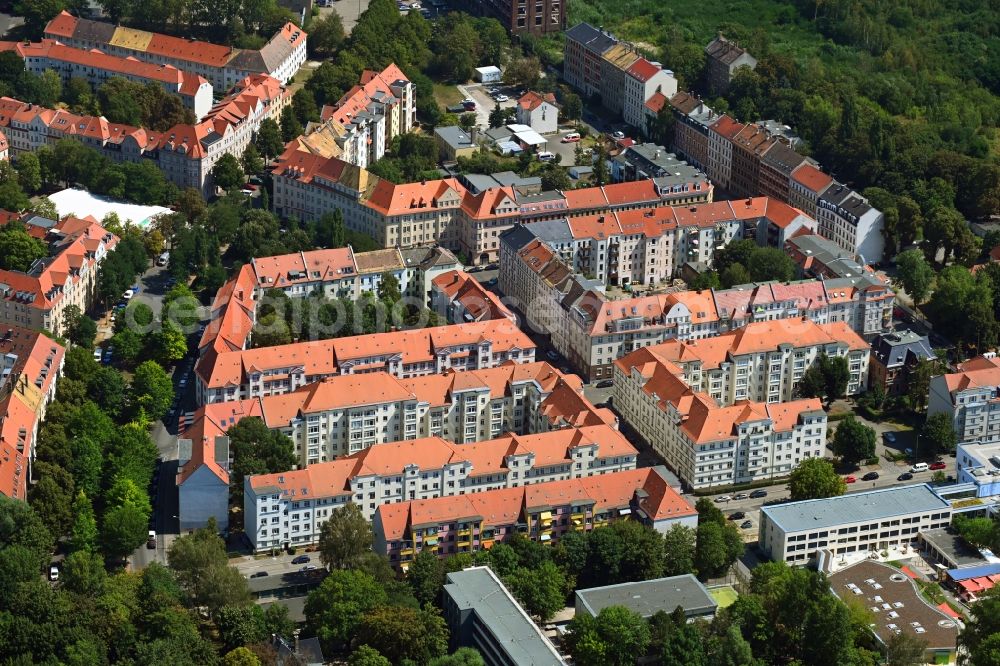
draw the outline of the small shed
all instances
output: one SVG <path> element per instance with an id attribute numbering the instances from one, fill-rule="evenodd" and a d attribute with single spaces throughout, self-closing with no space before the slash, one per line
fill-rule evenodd
<path id="1" fill-rule="evenodd" d="M 500 82 L 502 78 L 502 72 L 500 68 L 495 66 L 476 67 L 474 77 L 476 81 L 486 84 Z"/>

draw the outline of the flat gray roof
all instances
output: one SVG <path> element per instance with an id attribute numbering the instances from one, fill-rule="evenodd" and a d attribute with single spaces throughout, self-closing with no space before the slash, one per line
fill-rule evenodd
<path id="1" fill-rule="evenodd" d="M 976 550 L 969 546 L 965 540 L 955 531 L 950 528 L 935 528 L 937 529 L 924 530 L 920 532 L 920 537 L 926 542 L 932 545 L 938 550 L 945 555 L 958 567 L 974 566 L 986 563 L 985 558 Z"/>
<path id="2" fill-rule="evenodd" d="M 489 567 L 475 567 L 448 574 L 445 590 L 460 609 L 473 609 L 482 624 L 487 627 L 499 645 L 503 646 L 513 663 L 535 666 L 564 666 L 564 661 L 551 643 L 517 603 Z"/>
<path id="3" fill-rule="evenodd" d="M 870 521 L 928 511 L 950 508 L 950 504 L 937 495 L 926 483 L 847 494 L 831 498 L 801 501 L 762 507 L 761 511 L 771 521 L 787 533 L 829 528 L 840 524 Z"/>
<path id="4" fill-rule="evenodd" d="M 688 616 L 700 616 L 713 614 L 717 605 L 703 584 L 690 574 L 679 576 L 586 589 L 577 591 L 576 596 L 582 603 L 585 610 L 595 617 L 604 607 L 616 605 L 624 606 L 645 617 L 649 617 L 661 610 L 669 614 L 680 605 Z"/>

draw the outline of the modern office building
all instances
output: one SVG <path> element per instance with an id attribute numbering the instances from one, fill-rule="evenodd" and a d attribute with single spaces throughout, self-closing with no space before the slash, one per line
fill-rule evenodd
<path id="1" fill-rule="evenodd" d="M 835 497 L 767 505 L 761 508 L 758 543 L 763 553 L 770 559 L 796 565 L 805 565 L 822 550 L 833 556 L 858 554 L 904 547 L 916 542 L 918 533 L 923 530 L 945 527 L 951 523 L 952 509 L 950 503 L 940 497 L 927 483 L 845 494 Z"/>
<path id="2" fill-rule="evenodd" d="M 509 592 L 503 583 L 489 567 L 473 567 L 465 570 L 447 574 L 444 589 L 444 615 L 450 630 L 452 651 L 462 647 L 474 647 L 488 664 L 495 666 L 565 666 L 566 662 L 548 639 Z"/>
<path id="3" fill-rule="evenodd" d="M 577 617 L 584 614 L 595 618 L 604 608 L 611 606 L 623 606 L 647 619 L 659 611 L 670 614 L 678 607 L 682 608 L 688 619 L 712 619 L 718 605 L 703 584 L 693 574 L 684 575 L 577 590 L 575 594 L 575 609 Z"/>

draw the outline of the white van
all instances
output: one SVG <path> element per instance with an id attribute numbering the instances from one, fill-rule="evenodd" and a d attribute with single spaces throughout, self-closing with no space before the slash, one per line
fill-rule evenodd
<path id="1" fill-rule="evenodd" d="M 157 265 L 160 266 L 166 266 L 169 260 L 170 255 L 169 251 L 165 251 L 158 256 Z"/>
<path id="2" fill-rule="evenodd" d="M 548 151 L 538 152 L 537 156 L 538 160 L 543 162 L 552 160 L 555 158 L 555 154 Z"/>
<path id="3" fill-rule="evenodd" d="M 916 464 L 911 467 L 910 472 L 913 473 L 917 473 L 924 472 L 929 470 L 929 464 L 922 462 Z"/>

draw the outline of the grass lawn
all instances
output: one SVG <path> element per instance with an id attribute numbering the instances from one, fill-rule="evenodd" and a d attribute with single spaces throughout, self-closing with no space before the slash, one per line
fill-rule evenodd
<path id="1" fill-rule="evenodd" d="M 433 88 L 433 95 L 438 104 L 444 107 L 456 105 L 460 103 L 464 97 L 457 87 L 453 85 L 434 83 Z"/>
<path id="2" fill-rule="evenodd" d="M 725 586 L 713 587 L 708 590 L 713 599 L 718 604 L 719 608 L 725 608 L 733 604 L 738 599 L 738 594 L 732 586 L 726 585 Z"/>

